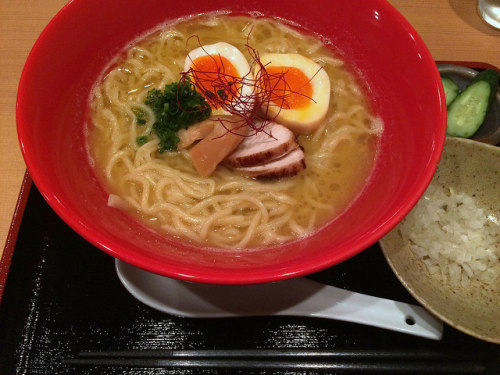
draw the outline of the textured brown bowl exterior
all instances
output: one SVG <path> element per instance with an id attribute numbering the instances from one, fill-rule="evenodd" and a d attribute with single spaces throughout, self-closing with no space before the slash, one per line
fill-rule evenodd
<path id="1" fill-rule="evenodd" d="M 399 225 L 380 241 L 383 252 L 389 264 L 397 276 L 410 293 L 425 307 L 444 321 L 455 328 L 480 339 L 500 344 L 500 279 L 490 286 L 478 281 L 472 281 L 468 288 L 452 287 L 448 281 L 440 275 L 431 275 L 423 263 L 402 238 Z M 453 187 L 457 191 L 462 191 L 475 196 L 481 206 L 500 217 L 500 148 L 467 139 L 447 138 L 443 155 L 432 183 L 443 188 Z"/>

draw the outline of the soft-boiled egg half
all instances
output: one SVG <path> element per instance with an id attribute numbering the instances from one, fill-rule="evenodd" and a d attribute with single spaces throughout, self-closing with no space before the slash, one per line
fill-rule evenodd
<path id="1" fill-rule="evenodd" d="M 329 107 L 330 95 L 330 79 L 323 68 L 311 60 L 299 54 L 265 54 L 259 57 L 261 63 L 256 67 L 255 76 L 261 86 L 264 85 L 262 109 L 267 117 L 286 126 L 295 133 L 302 134 L 309 134 L 315 131 L 326 116 Z M 263 66 L 266 73 L 261 72 Z"/>
<path id="2" fill-rule="evenodd" d="M 255 96 L 253 88 L 253 76 L 248 62 L 239 49 L 230 44 L 223 42 L 201 46 L 189 52 L 185 60 L 184 71 L 188 72 L 197 89 L 205 98 L 212 108 L 212 115 L 221 115 L 231 113 L 233 111 L 243 112 L 243 113 L 252 111 L 255 105 Z"/>

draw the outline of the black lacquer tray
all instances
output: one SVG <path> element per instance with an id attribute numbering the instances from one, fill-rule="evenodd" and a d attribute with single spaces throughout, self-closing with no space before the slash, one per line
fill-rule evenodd
<path id="1" fill-rule="evenodd" d="M 93 374 L 327 374 L 362 373 L 413 374 L 421 373 L 452 374 L 500 374 L 500 346 L 475 339 L 446 325 L 442 341 L 435 341 L 356 324 L 330 320 L 290 317 L 265 317 L 214 319 L 193 319 L 173 317 L 156 311 L 135 300 L 122 286 L 115 272 L 114 259 L 91 245 L 69 228 L 48 206 L 28 176 L 24 183 L 11 235 L 11 249 L 7 245 L 0 274 L 6 281 L 0 308 L 0 374 L 58 375 Z M 146 350 L 148 349 L 198 350 L 257 349 L 270 349 L 349 353 L 348 359 L 324 359 L 319 363 L 292 357 L 284 363 L 283 359 L 263 358 L 241 364 L 223 361 L 207 365 L 188 361 L 164 361 L 161 367 L 145 365 L 133 366 L 69 365 L 63 362 L 87 351 Z M 329 284 L 359 292 L 416 304 L 389 268 L 377 244 L 352 259 L 309 277 Z M 17 241 L 12 241 L 17 232 Z"/>

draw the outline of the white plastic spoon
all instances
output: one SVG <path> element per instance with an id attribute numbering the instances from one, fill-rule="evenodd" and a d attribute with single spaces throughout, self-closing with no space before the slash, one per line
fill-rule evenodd
<path id="1" fill-rule="evenodd" d="M 442 338 L 443 323 L 421 307 L 391 300 L 366 295 L 326 285 L 304 278 L 297 278 L 280 282 L 252 285 L 216 285 L 187 282 L 160 276 L 135 267 L 117 259 L 115 264 L 118 277 L 127 290 L 139 301 L 159 311 L 178 316 L 196 318 L 209 318 L 280 315 L 289 316 L 301 316 L 333 319 L 363 324 L 437 340 Z"/>

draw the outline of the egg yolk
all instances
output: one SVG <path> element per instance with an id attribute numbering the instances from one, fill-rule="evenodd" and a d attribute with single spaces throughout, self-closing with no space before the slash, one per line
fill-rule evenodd
<path id="1" fill-rule="evenodd" d="M 272 90 L 271 101 L 277 105 L 285 109 L 295 109 L 303 107 L 310 103 L 313 90 L 310 80 L 301 70 L 295 67 L 277 66 L 270 66 L 265 68 L 268 75 L 268 88 Z"/>
<path id="2" fill-rule="evenodd" d="M 192 75 L 196 86 L 199 92 L 210 102 L 210 99 L 218 99 L 215 101 L 221 101 L 226 103 L 231 102 L 237 91 L 240 85 L 235 83 L 239 78 L 239 74 L 237 70 L 227 58 L 219 55 L 206 55 L 196 58 L 192 63 Z"/>

